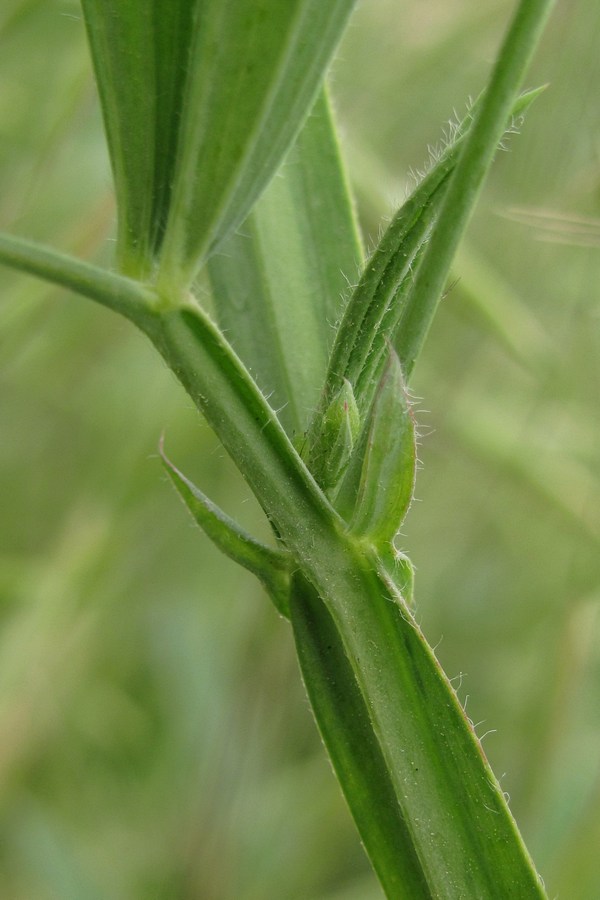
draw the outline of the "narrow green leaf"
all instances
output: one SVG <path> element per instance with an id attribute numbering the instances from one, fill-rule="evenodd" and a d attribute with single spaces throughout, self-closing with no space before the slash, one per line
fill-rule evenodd
<path id="1" fill-rule="evenodd" d="M 278 0 L 205 0 L 197 6 L 197 17 L 188 83 L 181 114 L 180 154 L 174 176 L 173 201 L 164 242 L 164 284 L 191 282 L 200 261 L 243 221 L 256 199 L 272 177 L 307 115 L 355 0 L 288 0 L 284 4 Z"/>
<path id="2" fill-rule="evenodd" d="M 177 149 L 180 114 L 189 62 L 195 4 L 192 0 L 82 0 L 82 6 L 101 102 L 115 184 L 119 217 L 118 258 L 123 271 L 141 278 L 149 277 L 169 206 L 173 171 Z"/>
<path id="3" fill-rule="evenodd" d="M 371 405 L 374 390 L 381 373 L 373 365 L 373 359 L 381 367 L 381 347 L 392 339 L 394 327 L 402 312 L 401 297 L 437 214 L 447 179 L 456 162 L 459 147 L 466 131 L 467 119 L 456 128 L 455 139 L 399 210 L 365 265 L 359 282 L 348 301 L 336 333 L 320 403 L 311 421 L 303 454 L 312 471 L 324 454 L 322 426 L 325 409 L 346 378 L 354 386 L 360 412 L 365 416 Z M 380 344 L 378 353 L 373 347 Z M 367 368 L 367 377 L 361 377 Z"/>
<path id="4" fill-rule="evenodd" d="M 381 333 L 381 324 L 386 312 L 395 302 L 399 289 L 410 274 L 419 250 L 427 238 L 443 195 L 443 188 L 456 162 L 459 147 L 455 143 L 435 165 L 399 210 L 366 264 L 359 282 L 349 301 L 337 333 L 329 368 L 332 388 L 343 376 L 356 384 L 372 351 L 374 338 Z M 360 406 L 362 410 L 369 400 L 361 398 Z M 385 338 L 389 340 L 391 336 L 388 331 Z"/>
<path id="5" fill-rule="evenodd" d="M 498 266 L 493 265 L 476 250 L 472 242 L 465 241 L 458 250 L 453 272 L 460 281 L 460 294 L 473 310 L 477 317 L 481 318 L 495 339 L 522 365 L 531 370 L 547 368 L 553 359 L 557 358 L 558 350 L 525 298 L 501 276 Z"/>
<path id="6" fill-rule="evenodd" d="M 355 533 L 366 536 L 378 547 L 392 541 L 396 535 L 412 501 L 416 471 L 416 442 L 414 418 L 407 396 L 399 360 L 391 348 L 387 365 L 377 390 L 369 420 L 367 443 L 356 504 L 350 527 Z"/>
<path id="7" fill-rule="evenodd" d="M 375 736 L 368 711 L 337 631 L 323 602 L 310 584 L 299 575 L 292 579 L 290 603 L 291 619 L 301 671 L 318 727 L 360 834 L 365 849 L 388 897 L 394 898 L 406 896 L 414 900 L 429 900 L 431 895 L 412 841 L 408 824 L 403 818 L 381 749 Z"/>
<path id="8" fill-rule="evenodd" d="M 316 405 L 326 369 L 333 332 L 332 326 L 339 318 L 343 296 L 348 290 L 348 279 L 353 279 L 363 257 L 327 96 L 321 94 L 277 177 L 273 180 L 239 231 L 225 242 L 207 264 L 219 323 L 274 407 L 289 434 L 302 435 L 310 413 Z"/>
<path id="9" fill-rule="evenodd" d="M 185 286 L 191 282 L 202 259 L 243 220 L 273 174 L 305 118 L 355 0 L 287 0 L 144 0 L 81 0 L 102 104 L 119 206 L 119 259 L 127 273 L 150 278 L 156 256 L 162 251 L 162 284 Z"/>
<path id="10" fill-rule="evenodd" d="M 163 439 L 159 446 L 162 463 L 174 486 L 197 523 L 223 553 L 255 575 L 262 583 L 277 609 L 284 617 L 289 618 L 290 556 L 282 552 L 275 551 L 253 538 L 215 504 L 195 485 L 174 466 L 164 453 Z"/>

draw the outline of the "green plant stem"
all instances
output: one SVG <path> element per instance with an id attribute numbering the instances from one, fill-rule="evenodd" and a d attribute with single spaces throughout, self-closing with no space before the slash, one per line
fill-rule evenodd
<path id="1" fill-rule="evenodd" d="M 89 298 L 136 322 L 140 322 L 145 310 L 149 310 L 156 302 L 156 295 L 140 282 L 113 273 L 22 238 L 0 233 L 0 262 L 10 267 L 62 286 Z"/>
<path id="2" fill-rule="evenodd" d="M 414 867 L 408 894 L 402 887 L 394 896 L 408 900 L 457 900 L 462 897 L 537 898 L 545 896 L 498 785 L 453 690 L 373 548 L 350 535 L 306 469 L 264 397 L 215 325 L 187 298 L 161 298 L 123 279 L 28 245 L 10 254 L 0 242 L 0 259 L 39 276 L 75 289 L 115 309 L 115 296 L 127 315 L 148 335 L 214 429 L 246 479 L 332 621 L 361 694 L 406 827 L 404 845 L 397 847 L 404 864 Z"/>
<path id="3" fill-rule="evenodd" d="M 423 898 L 487 897 L 541 897 L 545 896 L 498 785 L 452 689 L 404 603 L 370 547 L 349 535 L 295 452 L 272 411 L 214 325 L 197 309 L 189 308 L 158 315 L 148 334 L 211 424 L 239 466 L 304 575 L 324 603 L 334 623 L 365 702 L 409 835 L 410 845 L 399 851 L 418 862 Z M 397 893 L 413 900 L 420 895 Z"/>
<path id="4" fill-rule="evenodd" d="M 428 897 L 428 891 L 422 868 L 419 863 L 407 823 L 404 818 L 362 695 L 334 623 L 318 594 L 302 575 L 297 574 L 292 580 L 290 599 L 290 614 L 298 657 L 305 685 L 317 723 L 341 786 L 362 838 L 363 844 L 387 896 Z"/>
<path id="5" fill-rule="evenodd" d="M 476 114 L 467 139 L 447 188 L 437 223 L 418 269 L 396 347 L 406 378 L 410 376 L 428 332 L 440 299 L 456 249 L 467 224 L 481 188 L 484 178 L 504 132 L 512 105 L 553 4 L 555 0 L 521 0 L 502 46 L 488 87 Z"/>
<path id="6" fill-rule="evenodd" d="M 290 611 L 307 687 L 338 772 L 342 774 L 355 816 L 369 840 L 371 855 L 390 896 L 398 900 L 458 900 L 462 898 L 539 898 L 545 895 L 502 793 L 457 697 L 372 543 L 348 530 L 300 459 L 276 415 L 220 331 L 190 297 L 174 290 L 168 277 L 159 291 L 17 239 L 0 235 L 0 261 L 83 294 L 127 317 L 148 336 L 212 427 L 250 485 L 295 565 Z M 456 245 L 469 216 L 552 0 L 521 0 L 492 78 L 448 188 L 436 228 L 418 268 L 397 347 L 409 375 L 434 313 Z M 199 249 L 185 209 L 203 217 L 204 206 L 190 202 L 186 177 L 180 184 L 175 235 L 162 273 L 194 272 Z M 215 203 L 218 241 L 248 206 L 261 185 L 243 183 L 236 212 L 220 213 L 222 198 Z M 367 333 L 384 319 L 366 304 L 364 321 Z M 386 807 L 369 823 L 369 805 L 383 800 Z M 274 144 L 268 137 L 264 146 L 267 160 Z M 371 344 L 360 358 L 362 371 Z M 352 733 L 350 746 L 341 737 Z M 141 203 L 150 199 L 142 189 Z"/>

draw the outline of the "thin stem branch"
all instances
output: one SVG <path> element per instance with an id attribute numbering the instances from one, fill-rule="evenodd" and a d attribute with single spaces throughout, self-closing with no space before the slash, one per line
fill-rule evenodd
<path id="1" fill-rule="evenodd" d="M 157 297 L 153 291 L 139 282 L 92 265 L 70 256 L 22 238 L 0 233 L 0 263 L 76 292 L 93 300 L 121 314 L 139 324 L 141 318 L 157 305 Z"/>
<path id="2" fill-rule="evenodd" d="M 401 359 L 406 377 L 410 375 L 428 332 L 439 302 L 457 246 L 465 229 L 478 196 L 486 173 L 505 129 L 512 105 L 553 4 L 555 0 L 521 0 L 500 52 L 487 90 L 481 103 L 454 172 L 449 183 L 436 226 L 417 272 L 396 348 Z"/>

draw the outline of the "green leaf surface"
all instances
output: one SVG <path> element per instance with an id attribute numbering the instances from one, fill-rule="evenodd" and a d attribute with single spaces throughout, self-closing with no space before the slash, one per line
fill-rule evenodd
<path id="1" fill-rule="evenodd" d="M 173 201 L 164 242 L 164 283 L 191 282 L 200 258 L 212 250 L 243 221 L 261 192 L 270 181 L 310 109 L 355 0 L 285 0 L 204 0 L 196 3 L 197 17 L 188 83 L 181 114 L 180 154 L 174 176 Z"/>
<path id="2" fill-rule="evenodd" d="M 310 584 L 300 576 L 294 576 L 290 601 L 291 619 L 301 671 L 317 724 L 358 829 L 365 849 L 388 897 L 409 896 L 416 900 L 430 896 L 420 863 L 410 837 L 409 827 L 402 815 L 381 749 L 374 734 L 368 711 L 337 631 L 324 604 Z"/>
<path id="3" fill-rule="evenodd" d="M 289 619 L 290 558 L 288 554 L 273 550 L 252 537 L 216 505 L 173 464 L 164 453 L 163 444 L 161 439 L 160 453 L 164 468 L 176 489 L 196 522 L 223 553 L 255 575 L 261 582 L 280 613 Z"/>
<path id="4" fill-rule="evenodd" d="M 318 398 L 334 333 L 332 327 L 338 319 L 349 281 L 357 272 L 363 256 L 327 97 L 322 93 L 283 166 L 238 232 L 226 241 L 209 262 L 208 267 L 218 321 L 278 413 L 288 433 L 302 434 Z"/>
<path id="5" fill-rule="evenodd" d="M 120 263 L 128 273 L 148 278 L 155 258 L 161 251 L 162 283 L 185 286 L 191 282 L 202 259 L 243 220 L 277 168 L 309 110 L 355 0 L 286 0 L 126 0 L 81 0 L 103 109 L 115 180 L 120 220 Z"/>
<path id="6" fill-rule="evenodd" d="M 324 445 L 328 448 L 320 472 L 312 471 L 320 485 L 326 490 L 333 488 L 337 485 L 347 466 L 361 430 L 361 423 L 352 388 L 349 381 L 345 380 L 340 390 L 331 402 L 325 414 L 323 425 Z"/>
<path id="7" fill-rule="evenodd" d="M 172 180 L 177 151 L 179 124 L 191 47 L 195 4 L 189 0 L 82 0 L 82 6 L 101 102 L 116 190 L 119 219 L 118 254 L 121 267 L 129 274 L 147 278 L 150 274 L 170 205 Z"/>
<path id="8" fill-rule="evenodd" d="M 369 409 L 387 357 L 390 342 L 398 346 L 401 362 L 405 337 L 404 320 L 412 318 L 415 299 L 413 280 L 444 199 L 448 180 L 456 165 L 474 115 L 482 105 L 480 97 L 469 115 L 455 126 L 449 142 L 440 156 L 394 217 L 366 264 L 358 284 L 349 299 L 335 337 L 320 403 L 311 421 L 303 454 L 311 469 L 317 469 L 325 450 L 322 431 L 323 417 L 328 404 L 346 378 L 352 384 L 359 409 L 364 415 Z M 510 120 L 521 116 L 544 88 L 539 88 L 522 94 L 512 105 Z"/>

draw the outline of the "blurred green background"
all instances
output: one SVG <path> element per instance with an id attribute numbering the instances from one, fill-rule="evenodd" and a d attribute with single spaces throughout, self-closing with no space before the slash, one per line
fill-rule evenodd
<path id="1" fill-rule="evenodd" d="M 131 326 L 91 304 L 2 269 L 0 286 L 0 897 L 10 900 L 369 900 L 381 898 L 324 755 L 301 685 L 288 629 L 250 577 L 226 561 L 194 527 L 162 473 L 155 450 L 164 429 L 169 453 L 215 500 L 256 532 L 266 529 L 250 493 L 169 373 Z M 595 900 L 600 896 L 600 288 L 600 6 L 589 0 L 559 2 L 527 84 L 551 83 L 496 164 L 455 267 L 455 282 L 442 306 L 415 377 L 422 469 L 404 540 L 417 566 L 418 618 L 465 704 L 503 786 L 552 897 Z M 372 239 L 441 135 L 441 124 L 481 89 L 512 6 L 505 0 L 364 0 L 352 21 L 331 78 L 344 144 L 366 234 Z M 0 12 L 0 228 L 91 258 L 110 262 L 115 221 L 109 172 L 78 3 L 73 0 L 3 0 Z"/>

